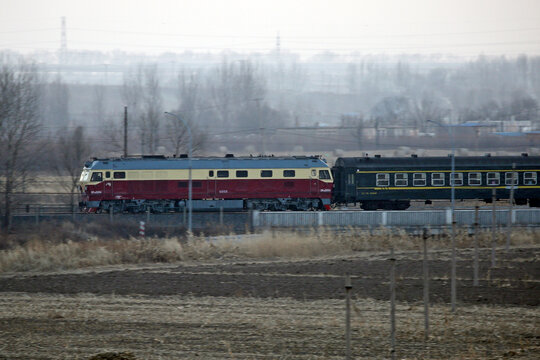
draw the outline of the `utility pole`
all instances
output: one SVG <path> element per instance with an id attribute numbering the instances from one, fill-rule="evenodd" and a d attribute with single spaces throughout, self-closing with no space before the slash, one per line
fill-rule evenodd
<path id="1" fill-rule="evenodd" d="M 61 38 L 60 57 L 60 61 L 61 65 L 65 65 L 66 63 L 67 47 L 67 38 L 66 21 L 66 17 L 62 15 L 61 20 Z"/>
<path id="2" fill-rule="evenodd" d="M 127 158 L 128 154 L 127 130 L 128 122 L 128 117 L 127 106 L 125 106 L 124 109 L 124 158 Z"/>

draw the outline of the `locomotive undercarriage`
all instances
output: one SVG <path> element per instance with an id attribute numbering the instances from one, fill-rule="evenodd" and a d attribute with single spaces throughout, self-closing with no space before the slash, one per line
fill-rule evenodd
<path id="1" fill-rule="evenodd" d="M 315 198 L 278 198 L 276 199 L 257 199 L 235 200 L 192 200 L 192 205 L 194 210 L 203 211 L 215 211 L 220 209 L 227 210 L 263 210 L 274 211 L 297 210 L 303 211 L 324 209 L 321 199 Z M 155 213 L 182 212 L 188 205 L 188 200 L 146 200 L 142 199 L 138 200 L 122 200 L 100 201 L 96 212 L 110 212 L 111 210 L 116 213 L 144 213 L 148 211 Z"/>

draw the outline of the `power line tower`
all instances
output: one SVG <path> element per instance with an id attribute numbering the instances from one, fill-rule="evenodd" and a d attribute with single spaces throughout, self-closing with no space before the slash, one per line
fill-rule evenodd
<path id="1" fill-rule="evenodd" d="M 278 31 L 276 38 L 276 55 L 279 60 L 280 54 L 280 45 L 281 41 L 280 37 L 280 33 Z"/>
<path id="2" fill-rule="evenodd" d="M 63 66 L 64 65 L 66 64 L 67 50 L 67 38 L 66 21 L 66 17 L 62 15 L 61 20 L 61 37 L 60 58 L 60 62 Z"/>

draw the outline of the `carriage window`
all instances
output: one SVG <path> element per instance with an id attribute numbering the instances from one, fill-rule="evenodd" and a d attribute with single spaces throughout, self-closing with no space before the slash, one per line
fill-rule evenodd
<path id="1" fill-rule="evenodd" d="M 347 183 L 351 185 L 354 185 L 355 183 L 355 174 L 348 174 L 347 177 Z"/>
<path id="2" fill-rule="evenodd" d="M 395 174 L 394 175 L 394 182 L 395 186 L 408 186 L 408 174 L 406 173 L 397 173 Z"/>
<path id="3" fill-rule="evenodd" d="M 91 177 L 91 181 L 102 181 L 102 172 L 94 172 Z"/>
<path id="4" fill-rule="evenodd" d="M 445 184 L 445 174 L 443 173 L 432 173 L 431 178 L 431 182 L 432 186 L 444 186 Z"/>
<path id="5" fill-rule="evenodd" d="M 272 170 L 261 170 L 261 177 L 272 177 Z"/>
<path id="6" fill-rule="evenodd" d="M 389 186 L 389 177 L 390 177 L 388 173 L 382 173 L 380 174 L 376 174 L 376 186 Z"/>
<path id="7" fill-rule="evenodd" d="M 524 185 L 536 185 L 537 183 L 537 173 L 535 172 L 526 172 L 524 173 L 524 177 L 523 179 Z"/>
<path id="8" fill-rule="evenodd" d="M 225 178 L 229 177 L 229 171 L 225 170 L 218 170 L 217 173 L 217 177 L 220 178 Z"/>
<path id="9" fill-rule="evenodd" d="M 214 177 L 214 172 L 215 171 L 211 170 L 209 172 L 209 177 Z"/>
<path id="10" fill-rule="evenodd" d="M 463 184 L 463 173 L 453 173 L 453 179 L 451 179 L 451 185 L 458 186 L 462 186 Z"/>
<path id="11" fill-rule="evenodd" d="M 247 178 L 248 176 L 248 171 L 246 170 L 237 170 L 236 173 L 236 177 L 241 178 Z"/>
<path id="12" fill-rule="evenodd" d="M 325 180 L 329 180 L 331 179 L 330 174 L 328 170 L 320 170 L 319 173 L 319 179 Z"/>
<path id="13" fill-rule="evenodd" d="M 116 179 L 125 179 L 126 177 L 126 173 L 124 172 L 114 172 L 113 176 L 115 180 Z"/>
<path id="14" fill-rule="evenodd" d="M 295 170 L 284 170 L 283 172 L 283 176 L 286 177 L 295 177 Z"/>
<path id="15" fill-rule="evenodd" d="M 506 172 L 505 175 L 505 185 L 517 185 L 519 180 L 517 172 Z"/>
<path id="16" fill-rule="evenodd" d="M 481 185 L 481 173 L 469 173 L 468 176 L 468 184 L 471 186 L 476 186 Z"/>
<path id="17" fill-rule="evenodd" d="M 316 177 L 316 170 L 312 169 L 311 171 L 311 175 L 312 177 Z"/>
<path id="18" fill-rule="evenodd" d="M 413 176 L 413 186 L 426 186 L 426 173 L 414 173 Z"/>
<path id="19" fill-rule="evenodd" d="M 110 178 L 111 174 L 110 176 L 110 171 L 108 171 L 105 173 L 105 177 L 108 178 Z"/>
<path id="20" fill-rule="evenodd" d="M 487 184 L 490 185 L 496 186 L 500 184 L 500 173 L 496 172 L 488 172 L 487 175 Z"/>

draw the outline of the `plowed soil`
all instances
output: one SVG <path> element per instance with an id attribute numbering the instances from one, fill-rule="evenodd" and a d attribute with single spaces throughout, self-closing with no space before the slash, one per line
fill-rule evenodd
<path id="1" fill-rule="evenodd" d="M 97 354 L 109 352 L 128 353 L 139 359 L 345 359 L 345 306 L 344 273 L 352 276 L 352 358 L 390 358 L 390 255 L 378 253 L 327 259 L 287 261 L 240 261 L 224 260 L 216 263 L 119 267 L 51 273 L 4 274 L 0 278 L 0 359 L 88 359 Z M 480 286 L 473 286 L 472 250 L 459 250 L 457 267 L 457 311 L 450 312 L 450 252 L 431 252 L 429 262 L 430 323 L 429 337 L 425 341 L 424 322 L 422 260 L 418 252 L 396 253 L 396 354 L 398 358 L 540 358 L 540 247 L 497 250 L 496 266 L 492 268 L 489 248 L 480 252 Z"/>

